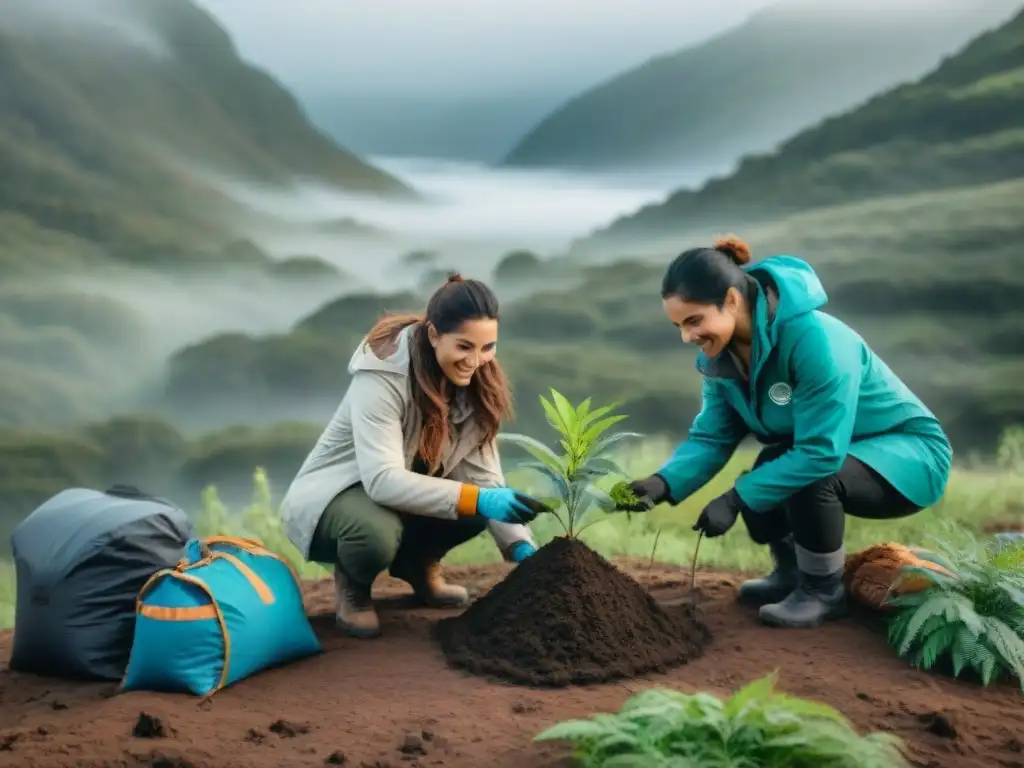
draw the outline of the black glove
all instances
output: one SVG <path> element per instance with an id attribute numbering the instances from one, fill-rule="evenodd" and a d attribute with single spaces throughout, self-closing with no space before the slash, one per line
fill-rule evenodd
<path id="1" fill-rule="evenodd" d="M 705 506 L 693 527 L 693 531 L 701 531 L 710 538 L 718 537 L 728 532 L 735 523 L 737 518 L 744 509 L 745 505 L 734 488 L 725 493 L 717 497 Z"/>
<path id="2" fill-rule="evenodd" d="M 617 500 L 615 509 L 620 511 L 637 512 L 649 511 L 654 506 L 669 499 L 669 490 L 666 482 L 659 475 L 653 475 L 645 479 L 634 481 L 626 485 L 629 491 L 639 499 L 635 503 L 629 503 Z"/>

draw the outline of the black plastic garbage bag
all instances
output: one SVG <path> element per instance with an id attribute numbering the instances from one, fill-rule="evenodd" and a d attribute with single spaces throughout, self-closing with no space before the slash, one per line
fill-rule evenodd
<path id="1" fill-rule="evenodd" d="M 150 497 L 129 486 L 116 486 L 105 492 L 81 488 L 65 489 L 42 504 L 15 529 L 11 537 L 17 579 L 14 634 L 10 666 L 12 670 L 56 677 L 119 680 L 126 669 L 133 639 L 137 596 L 142 586 L 156 571 L 176 565 L 194 531 L 185 511 L 166 501 Z"/>

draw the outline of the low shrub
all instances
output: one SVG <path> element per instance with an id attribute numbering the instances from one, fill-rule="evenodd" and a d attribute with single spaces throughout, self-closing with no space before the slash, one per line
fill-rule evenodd
<path id="1" fill-rule="evenodd" d="M 895 768 L 906 765 L 900 739 L 889 733 L 858 734 L 840 712 L 827 705 L 777 692 L 774 673 L 746 685 L 724 701 L 707 693 L 686 694 L 657 687 L 632 696 L 617 713 L 600 713 L 588 719 L 564 721 L 538 734 L 534 741 L 559 740 L 573 742 L 575 759 L 585 768 L 624 768 L 642 765 L 646 768 L 697 766 L 709 768 Z"/>

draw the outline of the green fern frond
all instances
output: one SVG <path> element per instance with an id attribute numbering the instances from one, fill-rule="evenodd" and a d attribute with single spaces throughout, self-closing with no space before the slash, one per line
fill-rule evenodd
<path id="1" fill-rule="evenodd" d="M 995 617 L 985 617 L 984 622 L 985 629 L 984 633 L 985 639 L 990 647 L 998 654 L 1003 665 L 1011 670 L 1020 681 L 1024 690 L 1024 640 L 1002 621 Z"/>
<path id="2" fill-rule="evenodd" d="M 933 667 L 940 657 L 948 653 L 959 631 L 959 626 L 955 624 L 945 624 L 930 633 L 920 644 L 914 657 L 914 667 L 927 670 Z"/>
<path id="3" fill-rule="evenodd" d="M 993 652 L 988 647 L 984 641 L 965 627 L 961 627 L 954 642 L 954 651 L 963 662 L 959 669 L 954 668 L 954 674 L 958 677 L 963 667 L 970 667 L 979 672 L 983 667 L 991 664 L 995 661 Z"/>
<path id="4" fill-rule="evenodd" d="M 1006 672 L 1018 678 L 1024 692 L 1024 545 L 1011 549 L 979 541 L 973 534 L 961 532 L 959 538 L 936 542 L 939 554 L 926 559 L 941 563 L 952 575 L 931 575 L 926 569 L 906 568 L 905 574 L 926 577 L 931 584 L 925 589 L 908 595 L 891 597 L 886 603 L 897 610 L 889 622 L 888 639 L 898 656 L 907 658 L 917 668 L 930 669 L 946 655 L 952 663 L 954 675 L 960 676 L 965 669 L 973 669 L 986 685 Z"/>
<path id="5" fill-rule="evenodd" d="M 974 612 L 973 606 L 965 596 L 952 592 L 939 590 L 912 613 L 899 641 L 898 656 L 905 656 L 920 635 L 923 628 L 934 617 L 938 617 L 941 621 L 949 623 L 958 622 L 971 629 L 977 634 L 982 630 L 981 620 Z"/>

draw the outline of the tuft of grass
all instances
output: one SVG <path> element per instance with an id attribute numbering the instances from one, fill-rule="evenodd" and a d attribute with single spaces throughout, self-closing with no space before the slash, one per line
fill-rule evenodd
<path id="1" fill-rule="evenodd" d="M 14 626 L 16 594 L 16 579 L 15 568 L 12 562 L 0 560 L 0 629 Z"/>
<path id="2" fill-rule="evenodd" d="M 203 537 L 217 534 L 260 539 L 265 547 L 286 559 L 294 568 L 301 578 L 316 579 L 328 575 L 328 571 L 318 564 L 307 562 L 285 534 L 283 519 L 273 500 L 272 488 L 264 469 L 256 468 L 253 478 L 253 490 L 251 503 L 241 511 L 232 512 L 221 502 L 215 486 L 208 486 L 202 494 L 202 508 L 195 517 L 197 535 Z"/>

